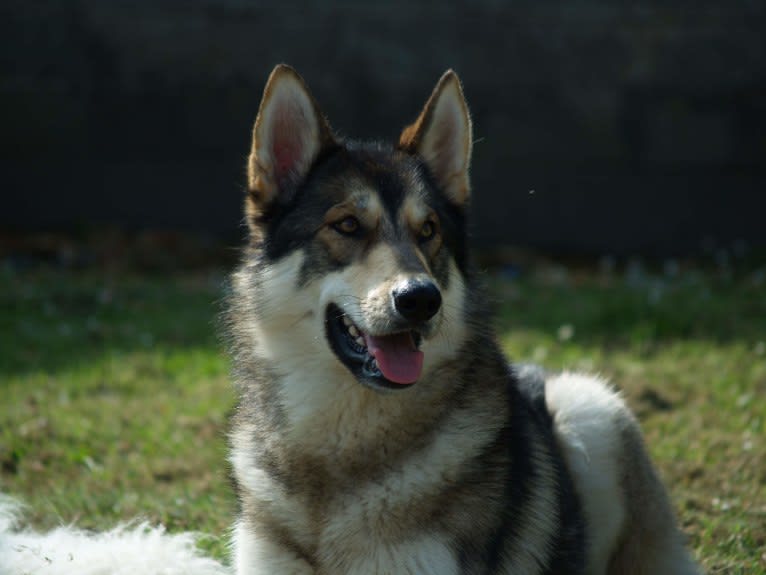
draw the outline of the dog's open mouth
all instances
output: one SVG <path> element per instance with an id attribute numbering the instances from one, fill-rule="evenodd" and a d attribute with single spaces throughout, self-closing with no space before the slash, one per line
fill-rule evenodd
<path id="1" fill-rule="evenodd" d="M 418 349 L 421 339 L 420 333 L 412 330 L 403 331 L 382 335 L 373 335 L 363 332 L 338 306 L 331 304 L 326 311 L 326 326 L 327 336 L 333 350 L 340 359 L 362 382 L 392 389 L 398 389 L 415 383 L 420 376 L 423 364 L 423 352 Z"/>

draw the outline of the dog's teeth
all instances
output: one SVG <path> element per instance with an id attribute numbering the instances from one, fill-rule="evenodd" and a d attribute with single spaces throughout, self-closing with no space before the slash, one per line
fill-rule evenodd
<path id="1" fill-rule="evenodd" d="M 355 339 L 356 342 L 359 346 L 364 347 L 365 347 L 363 337 L 359 336 L 358 335 Z"/>
<path id="2" fill-rule="evenodd" d="M 353 325 L 348 325 L 348 330 L 352 337 L 356 338 L 359 334 L 358 329 Z"/>
<path id="3" fill-rule="evenodd" d="M 347 316 L 343 316 L 342 319 L 345 325 L 347 326 L 351 326 L 352 324 L 351 320 Z"/>

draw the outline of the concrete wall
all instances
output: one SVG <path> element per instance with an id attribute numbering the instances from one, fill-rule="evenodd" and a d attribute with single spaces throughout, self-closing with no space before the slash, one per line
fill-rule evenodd
<path id="1" fill-rule="evenodd" d="M 337 131 L 350 136 L 395 138 L 402 125 L 413 119 L 442 71 L 450 66 L 460 73 L 475 120 L 474 188 L 474 239 L 480 245 L 518 244 L 558 251 L 623 254 L 681 254 L 697 252 L 703 244 L 766 246 L 766 19 L 763 3 L 750 1 L 557 2 L 484 0 L 472 2 L 247 2 L 243 0 L 68 0 L 5 0 L 0 8 L 0 126 L 2 131 L 0 164 L 7 181 L 0 224 L 4 228 L 41 229 L 114 224 L 130 227 L 167 227 L 237 234 L 244 168 L 251 127 L 265 79 L 275 62 L 288 62 L 300 69 Z"/>

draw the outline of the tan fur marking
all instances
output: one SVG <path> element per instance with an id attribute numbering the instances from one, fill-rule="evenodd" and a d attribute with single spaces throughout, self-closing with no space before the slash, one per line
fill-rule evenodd
<path id="1" fill-rule="evenodd" d="M 403 221 L 416 232 L 420 225 L 430 216 L 436 216 L 433 212 L 418 195 L 408 195 L 404 200 L 401 210 L 403 217 Z"/>
<path id="2" fill-rule="evenodd" d="M 400 272 L 396 256 L 390 245 L 386 244 L 379 244 L 373 248 L 368 257 L 368 265 L 364 265 L 367 271 L 363 274 L 358 274 L 353 285 L 359 289 L 354 291 L 365 295 L 359 311 L 364 318 L 381 318 L 377 321 L 369 321 L 365 322 L 372 328 L 375 323 L 382 322 L 387 322 L 391 312 L 391 293 L 393 289 L 403 278 Z M 367 329 L 373 333 L 387 331 L 382 324 L 376 329 Z"/>
<path id="3" fill-rule="evenodd" d="M 402 225 L 407 229 L 411 229 L 414 240 L 417 242 L 421 228 L 426 221 L 430 221 L 434 226 L 434 234 L 432 238 L 418 246 L 417 254 L 426 269 L 430 271 L 430 264 L 427 259 L 435 256 L 441 247 L 442 241 L 439 219 L 436 213 L 429 207 L 416 195 L 412 195 L 405 198 L 401 211 Z"/>
<path id="4" fill-rule="evenodd" d="M 378 196 L 372 191 L 360 185 L 358 189 L 351 193 L 348 199 L 330 208 L 325 215 L 324 225 L 317 234 L 317 238 L 324 244 L 333 259 L 340 263 L 350 262 L 354 257 L 359 255 L 370 242 L 375 240 L 380 224 L 383 212 Z M 353 217 L 358 220 L 362 229 L 359 237 L 351 237 L 345 236 L 334 229 L 334 225 L 340 223 L 345 217 Z"/>

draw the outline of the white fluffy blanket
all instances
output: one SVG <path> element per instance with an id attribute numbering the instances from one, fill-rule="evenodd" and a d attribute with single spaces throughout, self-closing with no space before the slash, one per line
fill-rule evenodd
<path id="1" fill-rule="evenodd" d="M 11 499 L 0 494 L 0 575 L 230 575 L 230 570 L 213 559 L 202 556 L 195 546 L 196 536 L 191 533 L 170 534 L 161 526 L 152 526 L 145 522 L 136 522 L 120 525 L 107 532 L 91 533 L 72 527 L 60 527 L 47 533 L 39 533 L 17 528 L 21 507 Z"/>

